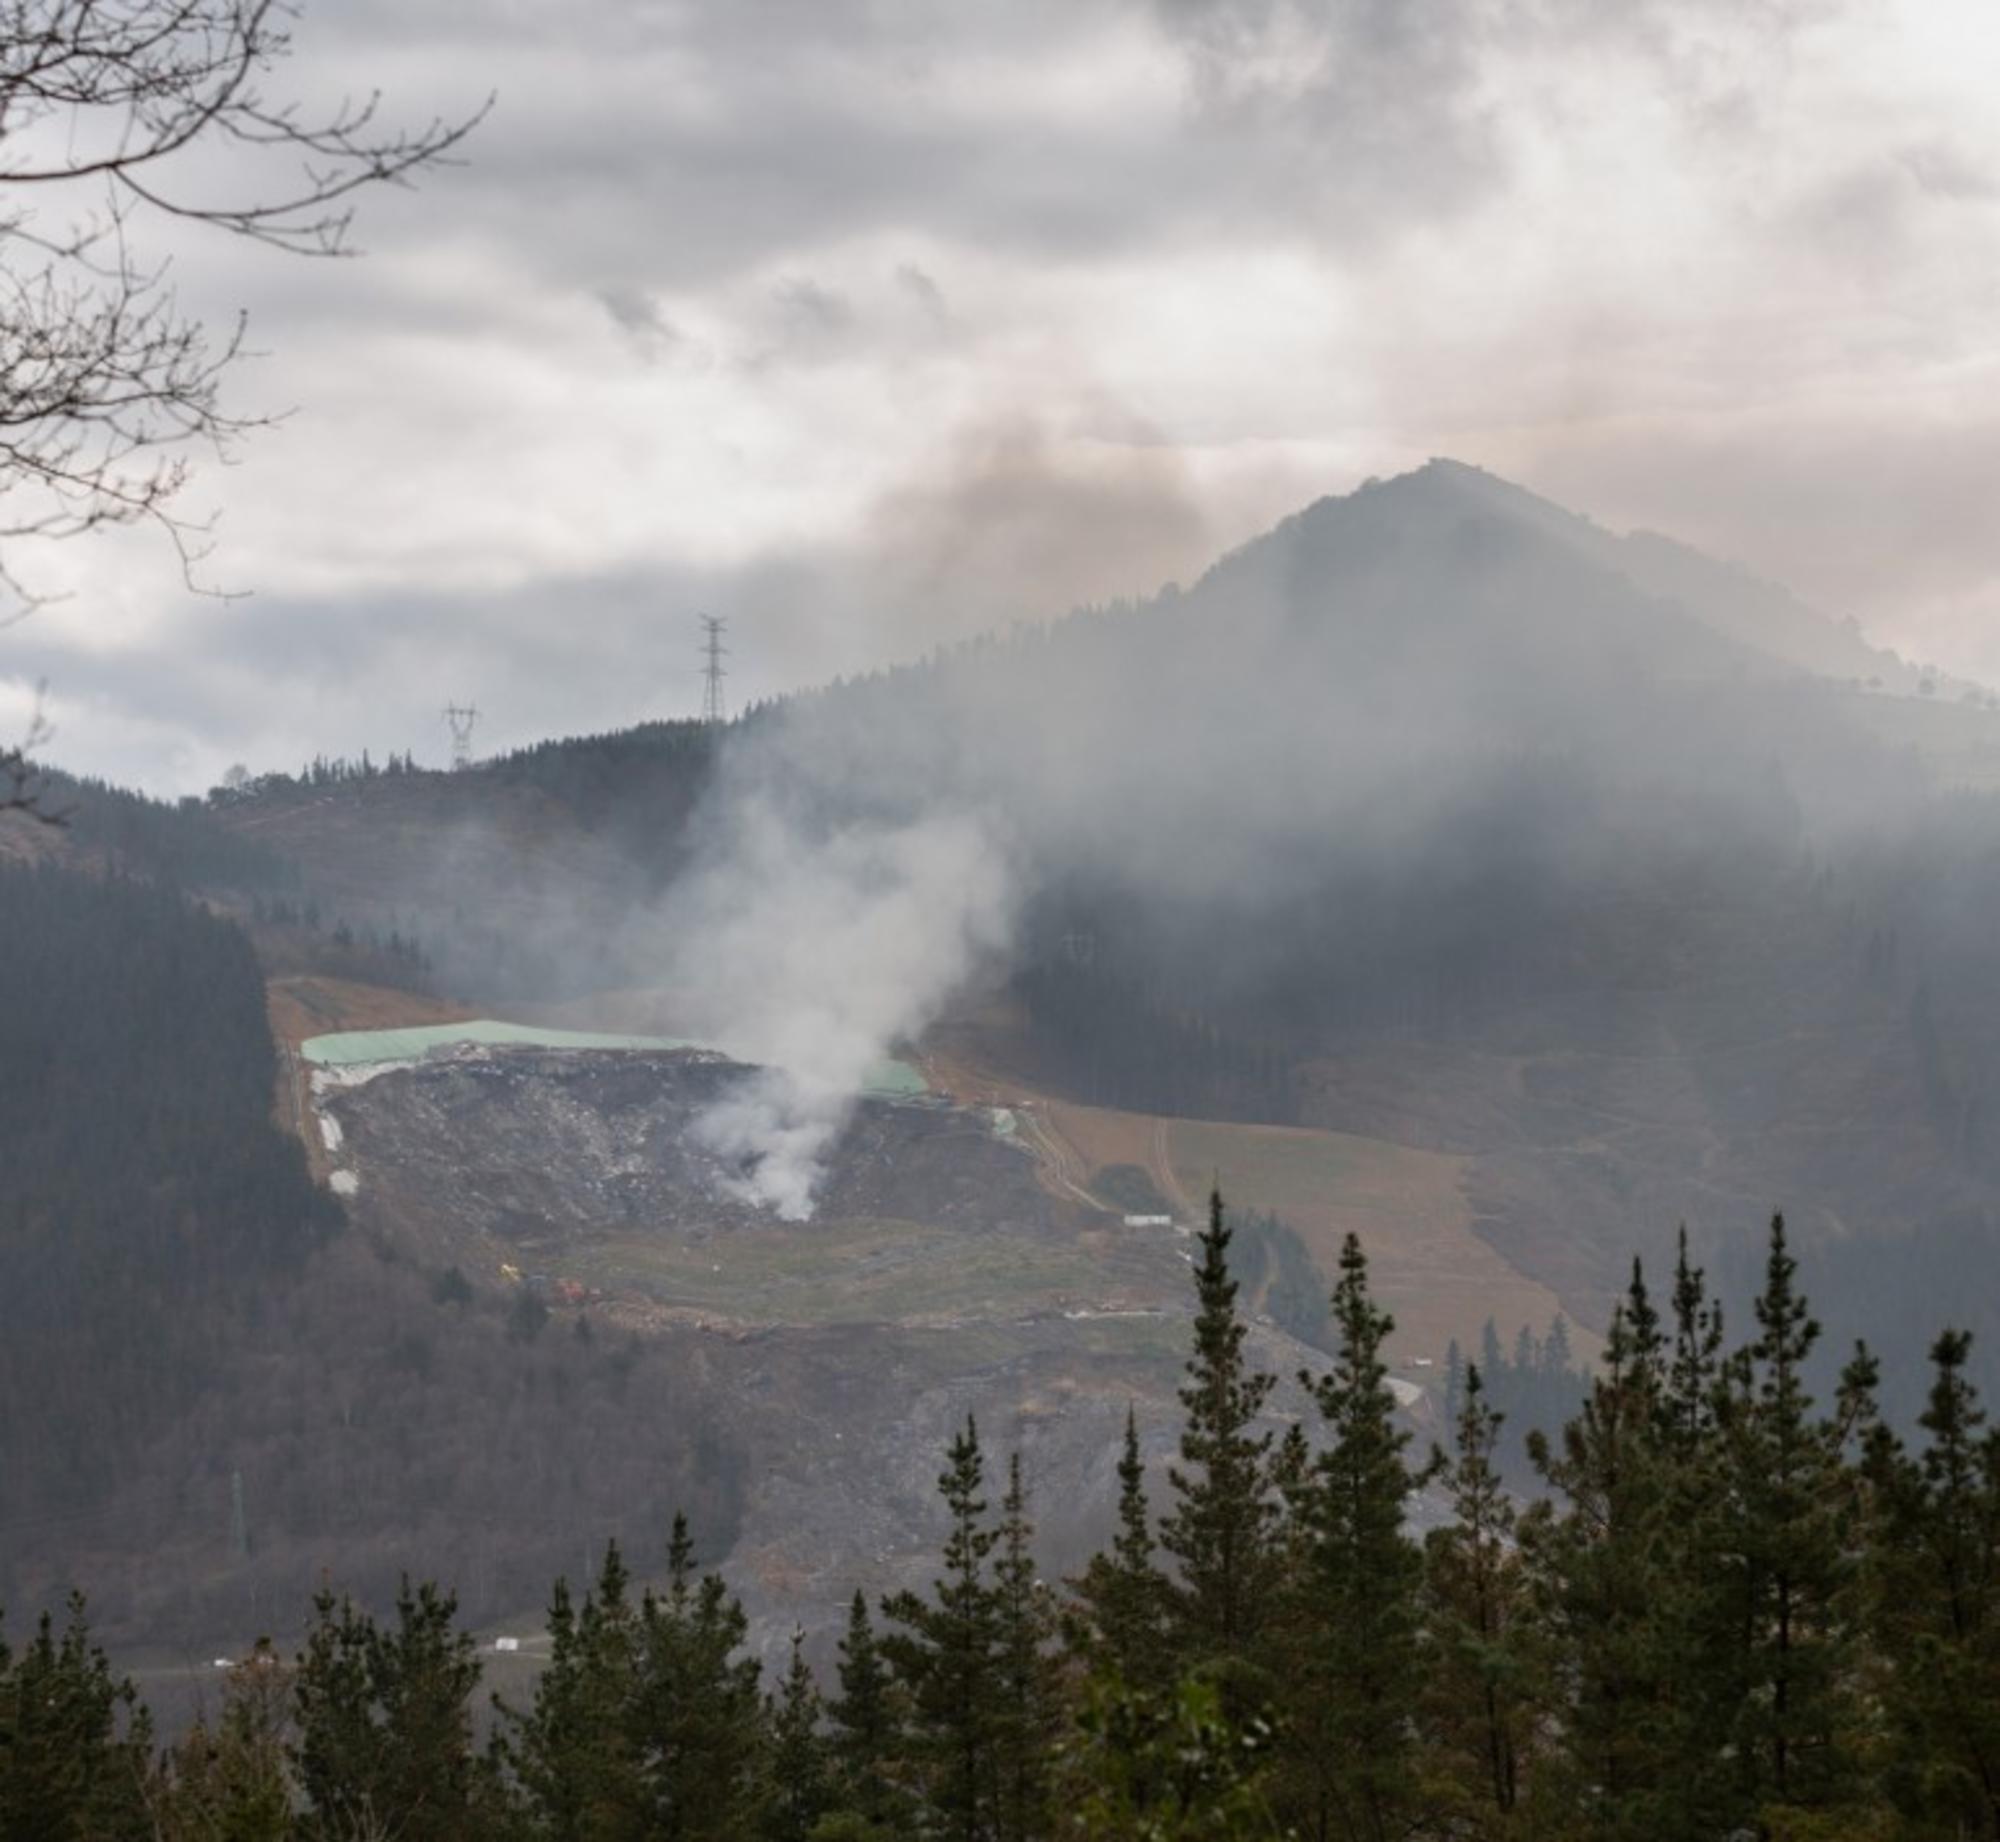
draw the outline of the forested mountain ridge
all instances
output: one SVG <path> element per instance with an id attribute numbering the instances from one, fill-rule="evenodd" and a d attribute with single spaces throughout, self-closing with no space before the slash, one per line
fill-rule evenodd
<path id="1" fill-rule="evenodd" d="M 2000 835 L 2000 718 L 1984 703 L 1869 688 L 1853 635 L 1771 587 L 1649 540 L 1617 539 L 1486 474 L 1444 462 L 1305 509 L 1180 592 L 1002 638 L 799 702 L 797 760 L 839 760 L 863 810 L 916 811 L 939 799 L 1001 808 L 1034 864 L 1016 946 L 1032 1011 L 1059 1010 L 1034 1069 L 1072 1091 L 1118 1105 L 1290 1119 L 1465 1155 L 1483 1233 L 1600 1326 L 1621 1284 L 1622 1246 L 1599 1225 L 1638 1218 L 1656 1253 L 1683 1219 L 1726 1268 L 1745 1216 L 1784 1197 L 1837 1270 L 1888 1239 L 1931 1288 L 1993 1249 L 1996 1196 L 1984 1124 L 2000 1081 L 2000 962 L 1981 913 Z M 1822 1300 L 1835 1315 L 1858 1293 L 1832 1278 Z M 1088 1042 L 1063 1025 L 1087 1010 L 1098 1022 Z"/>
<path id="2" fill-rule="evenodd" d="M 1482 469 L 1443 459 L 1430 462 L 1416 477 L 1500 517 L 1521 520 L 1632 581 L 1640 589 L 1674 605 L 1699 622 L 1764 656 L 1813 675 L 1892 692 L 1917 693 L 1928 677 L 1932 696 L 1963 696 L 1975 688 L 1963 681 L 1952 681 L 1867 642 L 1854 622 L 1830 618 L 1781 586 L 1740 566 L 1719 561 L 1664 533 L 1639 529 L 1620 535 Z"/>
<path id="3" fill-rule="evenodd" d="M 1944 1270 L 1994 1238 L 1993 1113 L 2000 1080 L 2000 970 L 1980 915 L 2000 823 L 2000 717 L 1953 685 L 1914 695 L 1910 673 L 1776 587 L 1653 536 L 1619 537 L 1477 469 L 1441 462 L 1308 507 L 1180 591 L 974 642 L 913 665 L 798 696 L 710 739 L 692 724 L 555 744 L 460 775 L 361 776 L 251 790 L 214 814 L 237 831 L 277 839 L 352 912 L 417 932 L 447 988 L 506 1000 L 648 985 L 661 959 L 648 913 L 726 815 L 713 776 L 718 762 L 830 822 L 966 809 L 1001 814 L 1026 866 L 1011 965 L 1034 1044 L 1019 1070 L 1084 1099 L 1133 1108 L 1323 1125 L 1466 1155 L 1483 1232 L 1600 1325 L 1621 1280 L 1617 1219 L 1664 1238 L 1685 1218 L 1724 1265 L 1735 1224 L 1783 1196 L 1836 1263 L 1889 1234 L 1915 1268 Z"/>

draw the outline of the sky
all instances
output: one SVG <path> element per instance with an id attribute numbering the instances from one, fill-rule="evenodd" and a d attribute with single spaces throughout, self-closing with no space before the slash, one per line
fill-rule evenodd
<path id="1" fill-rule="evenodd" d="M 698 615 L 729 618 L 731 704 L 915 655 L 978 630 L 1181 582 L 1304 503 L 1445 454 L 1487 467 L 1612 526 L 1658 528 L 1778 579 L 1909 656 L 2000 684 L 2000 13 L 1986 0 L 667 0 L 306 0 L 292 58 L 268 87 L 313 102 L 379 88 L 394 119 L 494 108 L 453 167 L 362 203 L 356 261 L 308 261 L 166 220 L 134 227 L 196 315 L 248 315 L 253 352 L 229 382 L 234 409 L 280 417 L 220 464 L 198 455 L 182 509 L 217 521 L 195 594 L 157 532 L 11 548 L 7 565 L 53 601 L 0 633 L 0 723 L 18 726 L 43 683 L 59 762 L 167 793 L 199 792 L 231 764 L 290 769 L 315 752 L 446 758 L 445 702 L 477 701 L 481 750 L 699 710 Z M 254 193 L 274 174 L 247 153 L 197 164 L 187 183 Z"/>

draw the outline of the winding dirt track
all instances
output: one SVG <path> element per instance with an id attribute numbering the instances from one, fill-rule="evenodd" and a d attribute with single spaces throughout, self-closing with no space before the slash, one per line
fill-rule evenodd
<path id="1" fill-rule="evenodd" d="M 1051 1194 L 1105 1213 L 1120 1213 L 1091 1190 L 1090 1179 L 1106 1163 L 1140 1164 L 1171 1211 L 1183 1219 L 1195 1220 L 1206 1207 L 1190 1197 L 1174 1166 L 1170 1119 L 1074 1105 L 1040 1094 L 982 1059 L 931 1043 L 916 1057 L 930 1086 L 963 1105 L 1005 1106 L 1014 1114 L 1021 1140 L 1035 1157 L 1040 1182 Z"/>
<path id="2" fill-rule="evenodd" d="M 1158 1190 L 1180 1214 L 1193 1217 L 1200 1213 L 1197 1204 L 1190 1198 L 1179 1180 L 1170 1152 L 1169 1129 L 1170 1121 L 1159 1117 L 1154 1123 L 1147 1169 Z"/>
<path id="3" fill-rule="evenodd" d="M 1029 1103 L 1014 1109 L 1021 1136 L 1036 1156 L 1040 1181 L 1056 1193 L 1081 1202 L 1090 1209 L 1102 1211 L 1108 1207 L 1087 1188 L 1088 1165 L 1072 1145 Z"/>

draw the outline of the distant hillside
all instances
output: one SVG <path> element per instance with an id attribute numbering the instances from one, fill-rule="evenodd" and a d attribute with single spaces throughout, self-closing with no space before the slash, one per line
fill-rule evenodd
<path id="1" fill-rule="evenodd" d="M 652 897 L 683 861 L 685 828 L 707 780 L 713 739 L 703 726 L 689 723 L 650 725 L 624 733 L 546 742 L 456 773 L 348 762 L 320 763 L 299 775 L 271 774 L 211 796 L 207 814 L 223 832 L 299 865 L 299 889 L 329 930 L 339 922 L 380 942 L 392 933 L 417 942 L 439 988 L 468 996 L 547 999 L 593 989 L 600 976 L 596 945 L 630 908 Z M 284 970 L 366 977 L 295 940 L 272 951 Z"/>
<path id="2" fill-rule="evenodd" d="M 1085 1100 L 1368 1130 L 1475 1153 L 1485 1231 L 1600 1323 L 1628 1242 L 1664 1239 L 1683 1216 L 1720 1248 L 1782 1199 L 1820 1236 L 1951 1233 L 1990 1219 L 1997 1189 L 1985 1122 L 2000 1070 L 2000 980 L 1968 905 L 2000 824 L 1983 786 L 2000 786 L 2000 717 L 1980 705 L 1914 694 L 1910 671 L 1777 587 L 1649 533 L 1620 537 L 1478 469 L 1442 462 L 1307 509 L 1221 561 L 1189 590 L 971 644 L 913 666 L 800 697 L 722 739 L 685 724 L 550 744 L 469 772 L 260 783 L 212 816 L 296 863 L 328 908 L 417 933 L 446 993 L 523 1000 L 642 990 L 661 976 L 662 944 L 647 918 L 694 852 L 726 853 L 727 801 L 704 808 L 709 791 L 754 783 L 813 828 L 963 809 L 994 816 L 1024 865 L 1014 967 L 1044 1081 Z"/>
<path id="3" fill-rule="evenodd" d="M 1662 1252 L 1682 1219 L 1721 1262 L 1781 1203 L 1827 1249 L 1895 1246 L 1912 1281 L 1908 1330 L 2000 1291 L 2000 1174 L 1987 1121 L 2000 1101 L 2000 941 L 1976 923 L 2000 827 L 2000 714 L 1963 702 L 1898 694 L 1895 664 L 1780 591 L 1662 540 L 1617 538 L 1479 471 L 1442 463 L 1309 508 L 1220 562 L 1190 590 L 969 646 L 908 669 L 799 700 L 758 773 L 811 799 L 891 821 L 941 809 L 988 813 L 1027 864 L 1016 973 L 1040 1042 L 1034 1073 L 1083 1098 L 1321 1125 L 1466 1155 L 1483 1234 L 1587 1323 L 1602 1325 L 1632 1243 Z M 1819 1301 L 1836 1327 L 1857 1295 L 1835 1285 Z"/>
<path id="4" fill-rule="evenodd" d="M 1999 837 L 2000 716 L 1947 685 L 1921 696 L 1912 670 L 1778 588 L 1654 534 L 1617 535 L 1477 469 L 1440 462 L 1307 508 L 1179 592 L 977 642 L 909 667 L 799 697 L 718 738 L 690 724 L 551 743 L 461 774 L 327 772 L 260 781 L 207 809 L 207 819 L 293 865 L 322 918 L 418 941 L 437 994 L 489 1003 L 602 999 L 647 1010 L 672 944 L 657 916 L 689 862 L 727 855 L 733 798 L 752 785 L 809 832 L 970 811 L 1005 838 L 1021 900 L 1008 979 L 1031 1026 L 1021 1071 L 1080 1100 L 1378 1134 L 1468 1157 L 1483 1233 L 1600 1325 L 1628 1243 L 1662 1246 L 1682 1218 L 1720 1258 L 1779 1201 L 1827 1248 L 1895 1241 L 1913 1272 L 1999 1241 L 2000 979 L 1984 883 Z M 287 972 L 357 977 L 299 929 L 261 937 Z"/>
<path id="5" fill-rule="evenodd" d="M 210 803 L 193 797 L 175 801 L 161 800 L 95 780 L 51 770 L 40 777 L 37 804 L 40 820 L 18 814 L 0 815 L 0 860 L 80 863 L 218 895 L 295 892 L 300 886 L 298 866 L 260 840 L 224 825 Z"/>

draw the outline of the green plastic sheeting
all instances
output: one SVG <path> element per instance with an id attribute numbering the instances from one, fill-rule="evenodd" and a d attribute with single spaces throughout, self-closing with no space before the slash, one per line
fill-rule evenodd
<path id="1" fill-rule="evenodd" d="M 300 1050 L 306 1061 L 319 1067 L 336 1068 L 415 1062 L 437 1048 L 467 1044 L 561 1050 L 670 1051 L 701 1046 L 683 1040 L 660 1037 L 583 1032 L 527 1026 L 496 1020 L 479 1020 L 460 1023 L 371 1031 L 354 1031 L 319 1035 L 304 1040 Z M 887 1059 L 872 1068 L 863 1086 L 866 1093 L 885 1098 L 919 1098 L 929 1090 L 920 1072 L 907 1062 Z"/>

